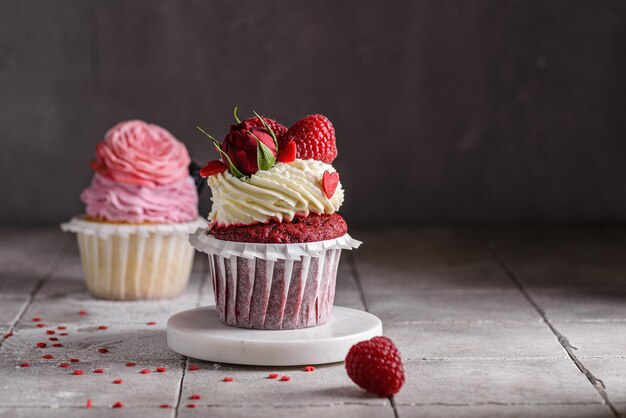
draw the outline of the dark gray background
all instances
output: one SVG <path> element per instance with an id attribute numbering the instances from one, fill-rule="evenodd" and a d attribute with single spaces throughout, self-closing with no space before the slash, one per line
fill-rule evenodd
<path id="1" fill-rule="evenodd" d="M 78 195 L 91 179 L 89 164 L 95 145 L 110 126 L 123 119 L 140 118 L 162 125 L 187 144 L 193 157 L 205 161 L 217 157 L 208 142 L 193 129 L 197 123 L 221 138 L 232 121 L 232 109 L 237 103 L 243 116 L 251 108 L 290 124 L 308 113 L 324 113 L 335 123 L 340 153 L 336 164 L 348 194 L 342 213 L 351 222 L 494 222 L 515 221 L 614 222 L 626 219 L 626 2 L 620 1 L 222 1 L 92 1 L 78 0 L 44 1 L 0 0 L 0 224 L 56 223 L 84 210 Z M 203 213 L 209 209 L 205 192 Z"/>

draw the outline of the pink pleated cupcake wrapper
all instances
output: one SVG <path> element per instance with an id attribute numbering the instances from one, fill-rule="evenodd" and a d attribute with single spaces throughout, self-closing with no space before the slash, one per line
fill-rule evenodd
<path id="1" fill-rule="evenodd" d="M 321 325 L 328 321 L 331 315 L 335 292 L 336 274 L 342 249 L 357 248 L 361 243 L 347 234 L 336 239 L 312 243 L 290 244 L 253 244 L 217 240 L 203 230 L 199 230 L 189 238 L 193 246 L 209 255 L 217 313 L 221 321 L 234 327 L 261 329 L 294 329 Z"/>

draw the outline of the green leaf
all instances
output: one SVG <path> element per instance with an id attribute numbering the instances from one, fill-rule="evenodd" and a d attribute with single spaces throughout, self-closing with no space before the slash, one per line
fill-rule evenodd
<path id="1" fill-rule="evenodd" d="M 276 152 L 278 153 L 278 145 L 277 138 L 274 132 L 270 126 L 266 122 L 256 111 L 252 111 L 262 123 L 263 125 L 268 131 L 272 137 L 276 148 Z"/>
<path id="2" fill-rule="evenodd" d="M 252 131 L 246 131 L 256 139 L 257 143 L 257 164 L 259 169 L 265 171 L 270 169 L 274 165 L 276 160 L 271 150 L 262 142 L 259 139 Z"/>
<path id="3" fill-rule="evenodd" d="M 197 129 L 210 139 L 218 152 L 225 157 L 229 166 L 229 170 L 234 177 L 240 179 L 246 176 L 238 170 L 232 162 L 229 156 L 222 150 L 219 142 L 213 137 L 201 128 L 198 126 L 196 126 Z"/>
<path id="4" fill-rule="evenodd" d="M 240 124 L 241 122 L 237 115 L 237 112 L 238 108 L 236 105 L 233 112 L 234 116 L 234 117 L 237 123 Z"/>

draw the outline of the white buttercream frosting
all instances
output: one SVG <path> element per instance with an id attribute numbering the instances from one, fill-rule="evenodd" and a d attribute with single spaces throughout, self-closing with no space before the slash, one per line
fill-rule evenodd
<path id="1" fill-rule="evenodd" d="M 208 178 L 207 182 L 212 191 L 212 209 L 208 218 L 212 223 L 216 222 L 219 226 L 240 225 L 248 225 L 256 223 L 266 223 L 271 220 L 289 222 L 296 216 L 307 216 L 311 213 L 318 214 L 331 214 L 338 210 L 344 199 L 344 191 L 340 182 L 331 198 L 327 198 L 322 189 L 322 176 L 325 171 L 333 172 L 337 171 L 330 165 L 313 159 L 303 160 L 298 159 L 290 163 L 278 163 L 268 170 L 259 170 L 248 178 L 237 179 L 227 171 Z"/>

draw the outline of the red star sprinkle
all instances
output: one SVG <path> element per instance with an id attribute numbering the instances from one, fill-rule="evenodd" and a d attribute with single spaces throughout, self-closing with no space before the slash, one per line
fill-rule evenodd
<path id="1" fill-rule="evenodd" d="M 279 377 L 279 374 L 275 373 L 272 373 L 268 375 L 268 378 L 271 379 L 275 379 Z"/>
<path id="2" fill-rule="evenodd" d="M 73 374 L 76 375 L 80 375 L 84 374 L 84 371 L 79 369 L 77 369 L 73 371 Z"/>
<path id="3" fill-rule="evenodd" d="M 280 381 L 289 381 L 290 379 L 290 377 L 286 376 L 282 376 L 280 379 Z"/>

